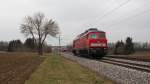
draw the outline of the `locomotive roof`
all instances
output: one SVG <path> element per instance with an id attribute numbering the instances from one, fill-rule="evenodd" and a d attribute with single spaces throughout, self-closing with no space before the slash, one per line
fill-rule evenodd
<path id="1" fill-rule="evenodd" d="M 96 28 L 91 28 L 82 33 L 78 35 L 76 39 L 90 32 L 103 32 L 105 31 L 101 31 Z"/>

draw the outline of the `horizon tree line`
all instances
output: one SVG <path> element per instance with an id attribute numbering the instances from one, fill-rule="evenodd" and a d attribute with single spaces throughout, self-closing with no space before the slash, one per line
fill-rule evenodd
<path id="1" fill-rule="evenodd" d="M 30 52 L 37 52 L 38 44 L 39 43 L 36 43 L 38 39 L 37 38 L 35 42 L 35 39 L 31 38 L 28 38 L 23 42 L 18 39 L 19 40 L 12 40 L 8 42 L 9 41 L 0 41 L 0 51 L 5 51 L 14 52 L 19 51 L 23 52 L 21 51 Z M 120 41 L 119 41 L 115 43 L 108 43 L 109 50 L 113 51 L 113 53 L 118 54 L 121 52 L 121 53 L 125 54 L 125 49 L 126 49 L 131 50 L 130 49 L 127 49 L 130 47 L 127 47 L 126 42 L 128 41 L 123 42 L 122 40 Z M 134 51 L 143 50 L 150 50 L 150 43 L 146 42 L 131 42 L 133 43 L 132 46 L 131 51 L 134 47 Z M 51 45 L 47 45 L 46 41 L 43 46 L 44 46 L 44 52 L 47 51 L 51 52 L 52 51 L 51 49 Z M 68 45 L 67 47 L 70 51 L 72 47 L 71 46 L 71 45 Z M 127 45 L 130 45 L 130 41 L 129 44 Z M 127 50 L 126 53 L 127 55 Z M 128 53 L 130 53 L 129 51 Z"/>
<path id="2" fill-rule="evenodd" d="M 37 42 L 39 42 L 34 40 L 36 39 L 31 38 L 27 38 L 24 43 L 19 40 L 13 40 L 8 43 L 7 51 L 10 52 L 37 52 L 38 44 Z M 46 41 L 43 46 L 43 51 L 45 52 L 49 52 L 47 51 L 51 52 L 51 46 L 49 45 L 47 45 Z"/>

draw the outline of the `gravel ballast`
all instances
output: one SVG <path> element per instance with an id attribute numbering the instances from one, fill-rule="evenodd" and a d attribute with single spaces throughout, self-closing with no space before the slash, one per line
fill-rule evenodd
<path id="1" fill-rule="evenodd" d="M 146 72 L 138 71 L 133 69 L 127 68 L 120 66 L 115 65 L 102 62 L 94 60 L 81 57 L 74 56 L 70 54 L 62 54 L 63 57 L 64 55 L 64 57 L 69 59 L 75 61 L 83 66 L 84 66 L 94 71 L 95 71 L 101 75 L 102 75 L 114 81 L 119 84 L 150 84 L 150 73 Z"/>

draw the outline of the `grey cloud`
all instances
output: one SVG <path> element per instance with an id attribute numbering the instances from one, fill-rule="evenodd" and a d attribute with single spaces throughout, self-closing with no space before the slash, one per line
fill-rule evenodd
<path id="1" fill-rule="evenodd" d="M 90 27 L 97 27 L 102 30 L 106 31 L 108 35 L 107 35 L 109 42 L 114 42 L 118 40 L 124 39 L 127 37 L 125 36 L 130 36 L 134 38 L 134 41 L 150 41 L 148 36 L 149 34 L 150 28 L 150 12 L 148 12 L 150 9 L 149 3 L 150 1 L 148 0 L 131 0 L 129 3 L 122 7 L 105 16 L 105 17 L 101 19 L 101 17 L 110 11 L 115 8 L 120 4 L 128 0 L 5 0 L 0 2 L 0 8 L 1 12 L 0 17 L 0 31 L 1 37 L 0 35 L 0 40 L 8 40 L 21 38 L 23 40 L 25 39 L 23 35 L 20 34 L 19 30 L 19 26 L 23 19 L 25 15 L 32 15 L 36 12 L 42 11 L 41 12 L 45 13 L 48 18 L 52 18 L 56 20 L 58 23 L 61 29 L 62 35 L 62 41 L 64 45 L 71 42 L 78 34 L 82 33 L 82 32 Z M 50 45 L 51 44 L 57 45 L 58 43 L 58 39 L 50 38 L 46 39 Z M 135 17 L 131 17 L 133 16 L 146 10 L 148 10 L 144 13 L 140 14 Z"/>

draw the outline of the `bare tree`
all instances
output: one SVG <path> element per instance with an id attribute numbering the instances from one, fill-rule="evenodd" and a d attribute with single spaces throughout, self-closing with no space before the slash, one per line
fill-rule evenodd
<path id="1" fill-rule="evenodd" d="M 21 24 L 21 28 L 19 29 L 21 29 L 21 33 L 22 33 L 26 36 L 32 36 L 33 39 L 38 39 L 38 53 L 39 55 L 43 55 L 43 46 L 44 42 L 48 35 L 49 36 L 56 37 L 57 34 L 59 34 L 59 29 L 58 25 L 54 20 L 45 18 L 45 15 L 42 13 L 36 13 L 35 15 L 31 17 L 32 16 L 29 16 L 25 17 L 24 22 L 25 23 Z"/>

